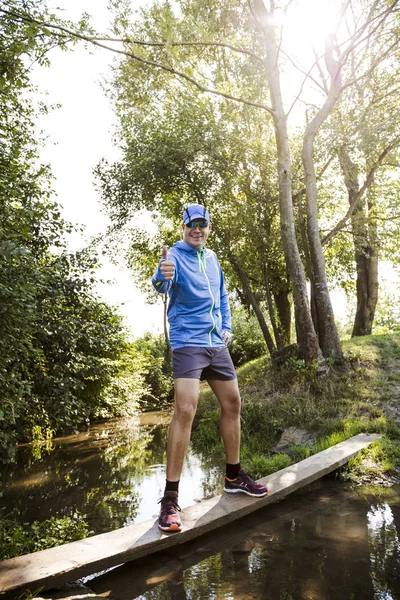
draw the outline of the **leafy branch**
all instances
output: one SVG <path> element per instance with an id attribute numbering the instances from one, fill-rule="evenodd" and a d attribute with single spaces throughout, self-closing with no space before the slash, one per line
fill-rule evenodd
<path id="1" fill-rule="evenodd" d="M 131 58 L 143 64 L 169 73 L 189 82 L 203 92 L 208 93 L 250 106 L 264 110 L 272 115 L 273 109 L 267 105 L 242 98 L 214 89 L 205 86 L 200 83 L 194 78 L 179 70 L 156 61 L 144 58 L 131 51 L 118 49 L 103 43 L 99 40 L 106 40 L 112 42 L 124 42 L 145 44 L 145 42 L 139 42 L 128 39 L 98 38 L 75 31 L 62 25 L 35 19 L 25 14 L 5 10 L 0 8 L 0 12 L 8 16 L 15 18 L 19 18 L 27 22 L 34 23 L 42 27 L 63 32 L 59 35 L 71 37 L 82 40 L 102 49 Z M 262 62 L 262 59 L 255 54 L 247 50 L 237 48 L 228 44 L 205 42 L 175 42 L 171 43 L 155 42 L 151 42 L 147 45 L 162 46 L 175 45 L 222 46 L 242 53 L 249 54 Z"/>

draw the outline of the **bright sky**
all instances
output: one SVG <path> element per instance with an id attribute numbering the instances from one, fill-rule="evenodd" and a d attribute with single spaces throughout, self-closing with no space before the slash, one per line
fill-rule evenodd
<path id="1" fill-rule="evenodd" d="M 94 178 L 92 170 L 103 156 L 112 161 L 119 157 L 117 151 L 112 144 L 112 132 L 115 121 L 112 109 L 100 86 L 100 80 L 107 72 L 112 59 L 111 53 L 97 49 L 90 54 L 81 44 L 70 52 L 62 52 L 56 49 L 50 53 L 51 68 L 36 68 L 33 74 L 33 81 L 42 93 L 48 92 L 42 99 L 48 104 L 60 103 L 62 106 L 43 118 L 38 126 L 48 135 L 48 141 L 41 154 L 42 161 L 50 163 L 55 177 L 53 187 L 64 210 L 64 215 L 69 221 L 85 225 L 85 237 L 75 236 L 71 242 L 74 249 L 84 244 L 84 240 L 105 231 L 107 219 L 100 211 L 99 197 L 94 187 Z M 99 285 L 99 291 L 103 298 L 113 304 L 121 305 L 121 312 L 126 316 L 129 325 L 135 335 L 140 335 L 146 331 L 162 330 L 162 305 L 148 306 L 139 291 L 135 289 L 134 281 L 127 269 L 119 269 L 106 261 L 99 275 L 106 280 L 115 280 L 115 285 Z M 60 14 L 63 8 L 63 18 L 77 21 L 85 11 L 93 17 L 91 21 L 96 30 L 106 32 L 109 22 L 106 0 L 49 0 L 49 9 Z"/>

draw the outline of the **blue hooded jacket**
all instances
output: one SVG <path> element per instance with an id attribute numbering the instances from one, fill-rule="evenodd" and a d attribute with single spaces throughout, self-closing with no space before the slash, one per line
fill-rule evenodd
<path id="1" fill-rule="evenodd" d="M 224 276 L 216 255 L 213 251 L 204 247 L 198 251 L 182 241 L 178 241 L 168 252 L 168 260 L 175 262 L 175 271 L 174 278 L 170 281 L 166 281 L 160 270 L 161 260 L 152 279 L 153 285 L 158 292 L 163 294 L 168 293 L 169 297 L 168 316 L 170 341 L 172 349 L 188 346 L 215 347 L 226 346 L 221 336 L 221 331 L 231 332 L 231 319 L 227 293 L 224 283 Z"/>

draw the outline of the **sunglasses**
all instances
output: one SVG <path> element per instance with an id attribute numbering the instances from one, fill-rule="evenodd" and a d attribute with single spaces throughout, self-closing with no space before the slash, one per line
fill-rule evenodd
<path id="1" fill-rule="evenodd" d="M 194 229 L 197 226 L 202 229 L 207 227 L 209 223 L 205 220 L 194 222 L 196 221 L 192 221 L 187 224 L 185 223 L 186 228 L 190 229 Z"/>

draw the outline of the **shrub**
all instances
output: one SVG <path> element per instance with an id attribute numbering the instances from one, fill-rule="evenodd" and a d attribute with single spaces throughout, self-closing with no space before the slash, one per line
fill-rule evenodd
<path id="1" fill-rule="evenodd" d="M 235 367 L 240 366 L 248 362 L 265 354 L 266 352 L 266 345 L 259 325 L 254 313 L 250 312 L 238 305 L 233 307 L 232 312 L 232 326 L 233 340 L 229 350 Z"/>
<path id="2" fill-rule="evenodd" d="M 146 410 L 159 409 L 164 408 L 167 403 L 173 399 L 173 390 L 172 367 L 169 348 L 168 349 L 163 335 L 157 335 L 147 332 L 142 337 L 135 340 L 133 346 L 137 353 L 142 357 L 146 390 L 141 397 L 142 405 Z"/>
<path id="3" fill-rule="evenodd" d="M 22 555 L 53 547 L 87 537 L 89 533 L 88 526 L 83 516 L 78 513 L 74 513 L 71 517 L 65 516 L 60 518 L 52 517 L 45 521 L 19 524 L 7 519 L 0 519 L 0 559 L 3 560 Z"/>

